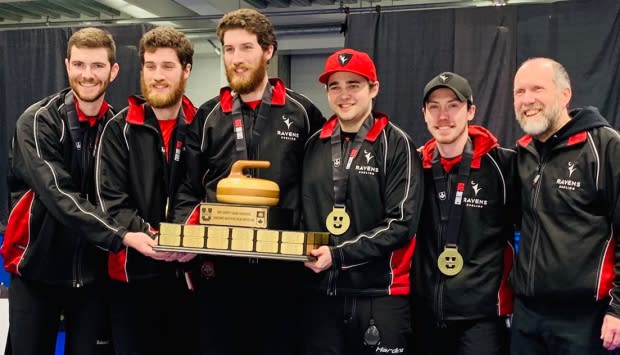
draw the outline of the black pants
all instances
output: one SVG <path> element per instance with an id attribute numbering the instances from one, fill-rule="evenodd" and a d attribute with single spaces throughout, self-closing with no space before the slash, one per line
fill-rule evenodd
<path id="1" fill-rule="evenodd" d="M 409 354 L 408 344 L 411 333 L 409 300 L 408 296 L 329 296 L 316 294 L 307 297 L 306 305 L 304 313 L 304 355 L 351 355 L 374 354 Z M 365 345 L 365 334 L 371 324 L 371 318 L 379 332 L 380 341 L 377 346 Z"/>
<path id="2" fill-rule="evenodd" d="M 13 355 L 41 355 L 54 354 L 57 335 L 62 313 L 66 330 L 65 355 L 102 354 L 112 354 L 105 289 L 105 285 L 93 284 L 78 288 L 65 287 L 49 285 L 23 279 L 18 276 L 13 276 L 9 290 L 9 334 Z"/>
<path id="3" fill-rule="evenodd" d="M 189 292 L 183 278 L 178 278 L 171 275 L 155 279 L 143 280 L 128 283 L 112 281 L 110 288 L 110 317 L 112 325 L 112 336 L 116 355 L 168 355 L 173 354 L 192 355 L 198 353 L 199 335 L 198 331 L 195 295 Z"/>
<path id="4" fill-rule="evenodd" d="M 607 302 L 583 302 L 579 304 L 559 304 L 555 302 L 538 302 L 520 298 L 516 298 L 512 327 L 511 342 L 510 350 L 512 355 L 581 355 L 614 354 L 618 351 L 610 352 L 603 347 L 600 337 L 602 322 L 607 306 Z"/>
<path id="5" fill-rule="evenodd" d="M 202 277 L 197 278 L 197 291 L 200 308 L 200 329 L 201 355 L 238 355 L 242 354 L 263 355 L 297 355 L 300 351 L 300 342 L 299 325 L 302 303 L 302 294 L 293 277 L 300 275 L 303 271 L 303 264 L 299 262 L 271 261 L 241 258 L 219 258 L 213 263 L 207 260 L 202 266 Z"/>
<path id="6" fill-rule="evenodd" d="M 412 353 L 418 355 L 508 355 L 508 331 L 504 318 L 497 317 L 469 320 L 448 321 L 439 323 L 430 318 L 420 317 L 414 314 L 413 321 Z"/>

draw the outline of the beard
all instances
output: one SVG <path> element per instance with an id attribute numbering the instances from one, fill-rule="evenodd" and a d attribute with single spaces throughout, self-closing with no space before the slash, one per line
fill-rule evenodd
<path id="1" fill-rule="evenodd" d="M 231 65 L 226 67 L 226 74 L 230 87 L 236 92 L 240 94 L 248 94 L 260 87 L 266 75 L 267 67 L 267 61 L 262 57 L 258 67 L 253 68 L 243 64 L 239 65 Z M 250 74 L 248 77 L 239 77 L 235 74 L 235 70 L 240 68 L 249 70 Z"/>
<path id="2" fill-rule="evenodd" d="M 541 116 L 539 119 L 530 119 L 526 117 L 524 111 L 527 111 L 522 107 L 515 111 L 517 120 L 524 132 L 535 137 L 548 132 L 554 128 L 561 115 L 562 109 L 558 100 L 556 100 L 550 107 L 544 107 L 540 104 L 536 103 L 526 108 L 529 109 L 542 109 Z"/>
<path id="3" fill-rule="evenodd" d="M 105 93 L 110 83 L 111 72 L 107 79 L 98 83 L 101 85 L 100 89 L 95 93 L 91 95 L 87 95 L 85 92 L 81 91 L 80 80 L 76 78 L 70 80 L 70 86 L 75 95 L 83 102 L 94 102 L 101 98 Z M 82 80 L 81 83 L 97 83 L 97 79 L 92 79 L 94 80 L 86 81 Z"/>
<path id="4" fill-rule="evenodd" d="M 169 86 L 172 90 L 167 93 L 159 93 L 152 89 L 144 80 L 143 74 L 141 76 L 140 81 L 141 91 L 144 97 L 150 105 L 154 108 L 162 109 L 171 107 L 177 104 L 182 98 L 184 94 L 187 79 L 183 78 L 183 73 L 181 73 L 180 79 L 178 85 L 175 87 Z"/>

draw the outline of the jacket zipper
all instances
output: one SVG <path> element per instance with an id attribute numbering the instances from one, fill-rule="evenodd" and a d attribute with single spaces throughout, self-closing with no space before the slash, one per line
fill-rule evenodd
<path id="1" fill-rule="evenodd" d="M 81 239 L 77 238 L 77 244 L 75 249 L 74 256 L 73 274 L 74 278 L 73 283 L 73 287 L 78 288 L 82 287 L 83 285 L 83 281 L 81 278 L 81 272 L 80 267 L 82 254 L 81 251 Z"/>
<path id="2" fill-rule="evenodd" d="M 526 289 L 526 294 L 532 296 L 534 295 L 534 276 L 536 263 L 535 262 L 538 248 L 540 223 L 539 218 L 536 214 L 533 214 L 534 222 L 534 229 L 532 235 L 532 248 L 528 268 L 528 277 L 529 283 Z M 542 158 L 537 168 L 537 171 L 532 184 L 534 188 L 534 193 L 530 201 L 532 210 L 533 212 L 536 208 L 541 185 L 540 182 L 545 165 L 545 162 Z"/>

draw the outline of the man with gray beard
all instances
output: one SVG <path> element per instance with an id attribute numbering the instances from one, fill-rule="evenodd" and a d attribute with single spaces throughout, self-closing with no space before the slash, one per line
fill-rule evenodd
<path id="1" fill-rule="evenodd" d="M 615 232 L 620 224 L 619 196 L 620 192 L 620 136 L 594 107 L 568 110 L 572 92 L 568 75 L 561 64 L 549 58 L 534 58 L 523 63 L 514 77 L 514 106 L 517 119 L 526 135 L 517 142 L 518 173 L 521 190 L 522 219 L 520 252 L 510 278 L 516 295 L 511 341 L 511 354 L 519 355 L 556 354 L 606 354 L 620 346 L 620 275 L 616 274 L 620 266 L 620 250 Z"/>

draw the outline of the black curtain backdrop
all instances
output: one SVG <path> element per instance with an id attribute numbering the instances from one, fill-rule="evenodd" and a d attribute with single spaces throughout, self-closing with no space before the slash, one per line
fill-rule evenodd
<path id="1" fill-rule="evenodd" d="M 66 55 L 66 45 L 70 35 L 80 28 L 50 28 L 48 29 L 37 29 L 0 31 L 0 114 L 0 221 L 5 223 L 8 216 L 8 208 L 6 179 L 8 150 L 13 134 L 15 122 L 21 113 L 31 104 L 67 86 L 68 82 L 64 62 Z M 110 85 L 106 98 L 118 111 L 126 106 L 128 95 L 139 91 L 139 76 L 140 64 L 138 54 L 139 40 L 142 34 L 152 28 L 152 25 L 125 25 L 104 27 L 114 36 L 117 48 L 117 60 L 120 66 L 120 71 L 115 81 Z"/>
<path id="2" fill-rule="evenodd" d="M 473 88 L 477 113 L 473 123 L 485 126 L 493 132 L 504 146 L 511 147 L 523 133 L 515 119 L 512 102 L 512 80 L 518 66 L 526 59 L 541 56 L 554 58 L 565 66 L 571 78 L 574 93 L 570 107 L 597 106 L 614 127 L 620 128 L 620 6 L 619 0 L 584 0 L 563 3 L 476 8 L 355 14 L 348 16 L 345 46 L 368 52 L 375 60 L 381 85 L 375 108 L 385 113 L 411 135 L 416 145 L 421 145 L 430 138 L 421 112 L 423 87 L 433 77 L 443 71 L 453 71 L 468 78 Z"/>

